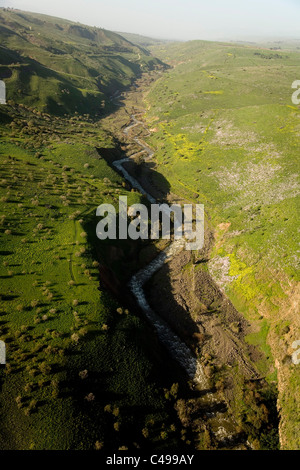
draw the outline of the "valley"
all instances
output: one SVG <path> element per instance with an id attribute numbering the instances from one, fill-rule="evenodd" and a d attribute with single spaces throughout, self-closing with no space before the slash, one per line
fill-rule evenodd
<path id="1" fill-rule="evenodd" d="M 298 242 L 295 231 L 298 218 L 299 183 L 297 179 L 299 139 L 299 108 L 291 104 L 291 84 L 299 74 L 299 52 L 291 48 L 277 52 L 259 47 L 203 41 L 167 43 L 144 40 L 138 46 L 114 33 L 45 16 L 1 9 L 0 73 L 7 85 L 8 105 L 0 105 L 1 209 L 1 337 L 7 345 L 8 363 L 0 372 L 1 449 L 159 450 L 216 449 L 299 449 L 299 374 L 291 359 L 293 343 L 299 336 Z M 205 207 L 205 243 L 202 250 L 188 252 L 174 240 L 99 240 L 96 236 L 96 207 L 103 202 L 118 206 L 119 195 L 126 195 L 129 203 L 203 203 Z"/>
<path id="2" fill-rule="evenodd" d="M 158 336 L 177 361 L 182 364 L 181 347 L 175 337 L 170 341 L 166 335 L 169 325 L 189 347 L 198 363 L 193 368 L 191 376 L 201 397 L 188 400 L 195 413 L 195 407 L 206 422 L 206 429 L 213 438 L 214 445 L 221 448 L 256 448 L 245 439 L 240 406 L 243 401 L 242 395 L 233 407 L 231 400 L 243 383 L 245 390 L 253 388 L 270 395 L 268 423 L 274 421 L 271 426 L 276 426 L 276 413 L 274 409 L 276 401 L 276 391 L 263 380 L 254 363 L 261 354 L 257 350 L 246 345 L 244 338 L 247 331 L 251 331 L 250 326 L 234 308 L 207 272 L 201 268 L 201 263 L 206 263 L 213 244 L 212 232 L 207 230 L 205 248 L 196 256 L 184 251 L 180 242 L 174 250 L 174 242 L 146 266 L 134 275 L 129 285 L 142 309 L 152 324 L 157 325 L 158 330 L 163 330 Z M 117 129 L 123 128 L 122 132 L 125 137 L 126 150 L 131 157 L 118 160 L 112 162 L 130 183 L 141 192 L 153 203 L 155 199 L 144 191 L 141 184 L 145 185 L 153 190 L 153 177 L 154 171 L 146 167 L 147 163 L 151 168 L 156 154 L 144 141 L 150 134 L 142 120 L 137 120 L 135 115 L 128 116 L 128 109 L 133 109 L 132 100 L 137 104 L 139 87 L 135 86 L 134 90 L 120 97 L 121 110 L 113 118 L 113 122 L 118 121 Z M 142 170 L 138 172 L 136 158 L 141 153 L 136 151 L 136 143 L 146 156 Z M 166 200 L 170 202 L 178 201 L 187 202 L 174 194 L 167 194 Z M 146 288 L 146 297 L 142 287 L 145 282 L 149 285 L 153 276 L 157 279 L 152 288 Z M 179 283 L 179 303 L 177 293 L 174 294 L 174 281 Z M 140 84 L 140 91 L 144 91 L 144 81 L 148 79 L 143 77 Z M 235 371 L 237 383 L 232 382 L 232 367 Z M 164 202 L 163 193 L 157 191 L 160 202 Z M 259 415 L 259 405 L 254 401 L 250 406 L 257 406 L 257 415 Z M 131 177 L 122 165 L 128 165 L 127 169 L 135 176 Z M 264 399 L 256 392 L 262 407 Z M 274 443 L 276 442 L 276 431 L 273 427 L 271 435 L 275 430 Z M 187 290 L 183 299 L 183 288 Z M 142 116 L 143 110 L 139 109 L 139 115 Z M 129 124 L 121 124 L 129 119 Z M 148 302 L 155 307 L 153 311 Z M 193 312 L 198 309 L 198 316 Z M 193 287 L 191 292 L 191 275 Z M 110 129 L 115 127 L 110 123 Z M 192 308 L 188 305 L 192 302 Z"/>

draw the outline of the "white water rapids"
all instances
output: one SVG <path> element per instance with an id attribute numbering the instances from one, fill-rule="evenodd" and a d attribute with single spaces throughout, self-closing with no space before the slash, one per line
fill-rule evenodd
<path id="1" fill-rule="evenodd" d="M 155 328 L 159 339 L 165 346 L 171 355 L 186 371 L 189 377 L 196 383 L 200 385 L 205 389 L 208 385 L 208 381 L 199 362 L 192 352 L 187 346 L 172 330 L 167 323 L 152 310 L 146 299 L 143 286 L 161 267 L 184 248 L 185 242 L 182 240 L 175 240 L 150 263 L 132 276 L 129 285 L 130 289 L 147 318 Z M 124 163 L 130 162 L 130 158 L 122 158 L 124 159 L 114 161 L 113 164 L 123 175 L 133 188 L 137 189 L 141 194 L 145 195 L 152 205 L 157 201 L 148 193 L 144 189 L 137 180 L 130 175 L 123 166 Z M 131 117 L 132 123 L 123 130 L 126 136 L 131 129 L 139 125 L 145 125 L 140 121 L 138 121 L 133 114 Z M 153 157 L 154 152 L 136 137 L 133 139 L 147 152 L 148 156 L 147 160 Z"/>
<path id="2" fill-rule="evenodd" d="M 201 389 L 205 394 L 201 399 L 206 410 L 205 414 L 210 424 L 210 429 L 217 439 L 223 446 L 229 444 L 230 448 L 240 449 L 243 448 L 252 449 L 252 445 L 246 440 L 238 440 L 233 448 L 230 443 L 234 441 L 234 437 L 236 425 L 234 417 L 227 413 L 226 410 L 218 410 L 213 407 L 222 403 L 217 395 L 210 390 L 209 381 L 204 372 L 201 363 L 187 346 L 174 332 L 170 327 L 150 306 L 146 298 L 143 286 L 160 268 L 177 254 L 184 249 L 185 240 L 173 240 L 167 248 L 158 254 L 156 258 L 143 268 L 133 275 L 128 284 L 131 291 L 145 315 L 154 327 L 161 343 L 166 347 L 170 354 L 180 365 L 186 372 L 195 385 L 199 385 Z M 114 167 L 118 170 L 131 185 L 147 198 L 152 205 L 156 203 L 155 198 L 145 191 L 139 182 L 128 173 L 123 164 L 132 160 L 129 158 L 124 158 L 113 162 Z M 147 154 L 146 161 L 151 160 L 154 153 L 148 146 L 137 137 L 131 137 Z M 131 129 L 140 125 L 145 127 L 143 122 L 136 119 L 135 115 L 131 115 L 131 123 L 122 131 L 127 137 Z M 119 99 L 119 96 L 114 96 L 113 100 Z"/>

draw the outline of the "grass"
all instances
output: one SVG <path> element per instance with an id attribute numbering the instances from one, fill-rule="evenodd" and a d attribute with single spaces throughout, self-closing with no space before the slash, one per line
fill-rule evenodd
<path id="1" fill-rule="evenodd" d="M 43 111 L 62 116 L 66 113 L 89 113 L 93 115 L 104 114 L 113 107 L 109 97 L 117 90 L 126 88 L 144 70 L 162 66 L 160 61 L 150 56 L 146 50 L 133 44 L 117 34 L 103 29 L 90 27 L 45 15 L 9 10 L 1 7 L 0 11 L 1 37 L 0 58 L 0 76 L 6 78 L 7 98 Z"/>
<path id="2" fill-rule="evenodd" d="M 215 277 L 223 280 L 222 286 L 231 300 L 259 332 L 248 336 L 248 340 L 253 344 L 259 345 L 265 356 L 257 365 L 270 380 L 275 380 L 274 361 L 283 362 L 292 341 L 298 339 L 299 323 L 295 308 L 297 283 L 299 279 L 299 235 L 295 229 L 299 222 L 298 142 L 300 119 L 299 109 L 291 103 L 292 83 L 299 75 L 299 51 L 287 44 L 275 51 L 263 46 L 192 41 L 184 44 L 152 46 L 152 52 L 173 67 L 156 82 L 145 96 L 146 112 L 145 119 L 152 131 L 147 141 L 155 150 L 156 169 L 167 179 L 173 192 L 195 202 L 204 203 L 210 224 L 215 233 L 215 245 L 211 253 L 212 264 L 209 264 Z M 296 432 L 291 431 L 295 420 L 286 408 L 287 415 L 284 419 L 287 431 L 294 438 L 286 445 L 296 449 L 300 445 Z M 288 339 L 279 346 L 280 337 L 275 330 L 279 320 L 288 321 L 292 328 Z M 283 374 L 288 383 L 293 380 L 293 369 L 285 363 Z M 288 386 L 284 393 L 289 396 Z M 260 316 L 266 318 L 261 324 Z"/>
<path id="3" fill-rule="evenodd" d="M 1 286 L 0 335 L 7 345 L 8 365 L 0 371 L 1 449 L 147 449 L 170 450 L 187 449 L 180 424 L 169 391 L 179 375 L 176 367 L 157 342 L 151 328 L 135 309 L 128 306 L 122 288 L 129 275 L 153 256 L 158 247 L 140 244 L 135 252 L 128 242 L 118 244 L 100 243 L 95 237 L 96 207 L 103 202 L 117 204 L 119 194 L 127 195 L 129 205 L 140 200 L 100 156 L 98 149 L 115 149 L 116 145 L 108 122 L 104 125 L 99 119 L 115 108 L 110 95 L 132 83 L 143 70 L 165 69 L 164 60 L 174 66 L 147 89 L 145 121 L 153 131 L 147 141 L 155 150 L 157 187 L 163 182 L 170 191 L 191 201 L 203 203 L 216 239 L 210 254 L 212 262 L 204 267 L 224 281 L 225 292 L 254 328 L 246 340 L 260 349 L 262 355 L 257 364 L 259 371 L 268 379 L 270 396 L 276 377 L 274 362 L 279 362 L 279 402 L 282 418 L 281 436 L 283 448 L 299 448 L 299 421 L 295 404 L 298 382 L 295 368 L 290 363 L 288 343 L 297 338 L 299 324 L 293 296 L 298 278 L 298 242 L 295 230 L 298 221 L 299 183 L 297 179 L 298 157 L 299 108 L 291 105 L 291 84 L 299 75 L 299 54 L 294 43 L 276 51 L 264 46 L 248 46 L 200 41 L 180 44 L 159 44 L 152 47 L 159 60 L 115 33 L 41 15 L 0 9 L 0 75 L 6 77 L 8 105 L 0 107 L 0 161 L 0 186 Z M 255 441 L 257 433 L 254 429 L 269 429 L 262 390 L 255 390 L 237 374 L 234 389 L 239 391 L 236 413 Z M 114 299 L 99 281 L 99 262 L 111 276 L 110 281 L 120 298 Z M 276 448 L 275 436 L 263 436 L 265 448 Z M 198 431 L 187 442 L 206 440 Z"/>
<path id="4" fill-rule="evenodd" d="M 164 397 L 164 388 L 171 388 L 176 372 L 167 372 L 165 352 L 157 345 L 156 352 L 152 350 L 153 333 L 144 320 L 118 303 L 99 283 L 98 255 L 105 248 L 95 246 L 96 207 L 103 202 L 117 203 L 119 194 L 127 195 L 130 203 L 139 200 L 138 194 L 127 191 L 120 176 L 100 158 L 94 146 L 113 147 L 112 139 L 98 124 L 81 115 L 73 116 L 71 128 L 69 119 L 54 119 L 50 122 L 47 114 L 38 114 L 25 106 L 14 104 L 2 108 L 0 155 L 1 272 L 0 334 L 7 347 L 7 367 L 0 371 L 2 428 L 0 442 L 1 449 L 117 449 L 123 446 L 130 448 L 136 446 L 160 448 L 178 446 L 178 430 L 170 432 L 166 442 L 159 435 L 178 420 L 172 406 Z M 153 422 L 145 439 L 141 433 L 149 421 Z M 113 411 L 105 411 L 106 406 Z"/>

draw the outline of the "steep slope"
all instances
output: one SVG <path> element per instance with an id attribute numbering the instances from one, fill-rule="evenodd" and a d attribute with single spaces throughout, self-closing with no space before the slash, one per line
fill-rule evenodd
<path id="1" fill-rule="evenodd" d="M 0 228 L 1 248 L 0 339 L 6 343 L 7 364 L 0 367 L 0 450 L 43 449 L 112 449 L 116 451 L 121 447 L 179 448 L 181 442 L 180 429 L 174 428 L 178 418 L 171 401 L 165 398 L 165 388 L 171 388 L 175 373 L 152 331 L 121 292 L 122 301 L 116 301 L 99 283 L 99 261 L 103 264 L 105 246 L 95 247 L 96 209 L 101 202 L 116 201 L 120 192 L 127 195 L 132 202 L 140 202 L 140 196 L 124 186 L 123 181 L 99 156 L 96 147 L 113 153 L 115 142 L 102 127 L 102 120 L 79 113 L 97 111 L 102 100 L 110 103 L 109 96 L 116 88 L 128 85 L 142 70 L 160 63 L 145 52 L 114 33 L 84 27 L 64 20 L 1 9 L 1 74 L 7 85 L 8 104 L 0 106 Z M 53 115 L 72 111 L 79 111 L 65 117 Z M 101 70 L 106 71 L 106 81 L 101 82 Z"/>
<path id="2" fill-rule="evenodd" d="M 0 78 L 6 78 L 8 99 L 33 107 L 37 107 L 40 111 L 49 112 L 60 115 L 74 112 L 94 114 L 102 111 L 109 102 L 109 96 L 117 90 L 127 86 L 144 70 L 164 66 L 160 61 L 152 57 L 148 51 L 133 44 L 117 34 L 106 30 L 43 15 L 1 8 L 0 13 Z"/>
<path id="3" fill-rule="evenodd" d="M 281 414 L 280 435 L 283 448 L 299 448 L 299 366 L 293 362 L 293 342 L 300 340 L 299 307 L 299 233 L 296 228 L 299 224 L 299 138 L 300 120 L 299 108 L 292 103 L 292 84 L 300 75 L 299 52 L 287 50 L 276 50 L 197 41 L 154 48 L 157 56 L 174 66 L 156 82 L 147 96 L 147 123 L 152 132 L 147 144 L 156 149 L 157 170 L 166 178 L 173 192 L 191 200 L 204 203 L 215 234 L 215 246 L 206 267 L 236 307 L 252 324 L 256 332 L 248 336 L 248 342 L 261 348 L 264 358 L 257 363 L 261 372 L 270 382 L 278 380 L 279 395 L 278 408 Z"/>

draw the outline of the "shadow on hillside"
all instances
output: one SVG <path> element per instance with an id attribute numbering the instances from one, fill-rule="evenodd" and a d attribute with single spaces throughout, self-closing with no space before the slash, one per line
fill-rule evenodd
<path id="1" fill-rule="evenodd" d="M 155 336 L 157 336 L 155 328 L 145 316 L 128 286 L 129 281 L 133 275 L 144 268 L 159 255 L 160 251 L 152 240 L 111 240 L 99 241 L 93 233 L 91 243 L 96 249 L 96 256 L 100 263 L 100 284 L 108 289 L 121 304 L 137 311 L 149 324 Z M 166 263 L 158 273 L 163 270 L 163 288 L 156 299 L 152 289 L 151 295 L 147 295 L 147 300 L 154 310 L 156 314 L 165 320 L 173 332 L 177 335 L 179 339 L 195 351 L 197 343 L 195 336 L 200 332 L 197 324 L 191 317 L 190 312 L 179 303 L 173 295 L 169 269 Z M 166 178 L 155 170 L 154 162 L 145 162 L 138 164 L 132 160 L 122 164 L 125 169 L 143 188 L 149 194 L 156 199 L 158 203 L 167 203 L 170 195 L 170 184 Z M 113 161 L 126 157 L 119 148 L 97 148 L 99 157 L 104 159 L 116 172 Z M 189 378 L 186 371 L 177 365 L 177 381 L 183 375 L 185 381 Z M 150 203 L 145 197 L 141 200 L 148 208 L 148 214 L 150 214 Z M 127 191 L 131 189 L 130 184 L 124 179 Z M 95 218 L 91 226 L 95 232 Z M 170 352 L 164 351 L 169 357 L 166 365 L 170 360 Z M 85 227 L 86 232 L 90 233 L 90 229 Z M 186 255 L 190 258 L 190 252 Z M 173 357 L 172 361 L 177 362 Z M 191 351 L 191 356 L 195 355 Z"/>

